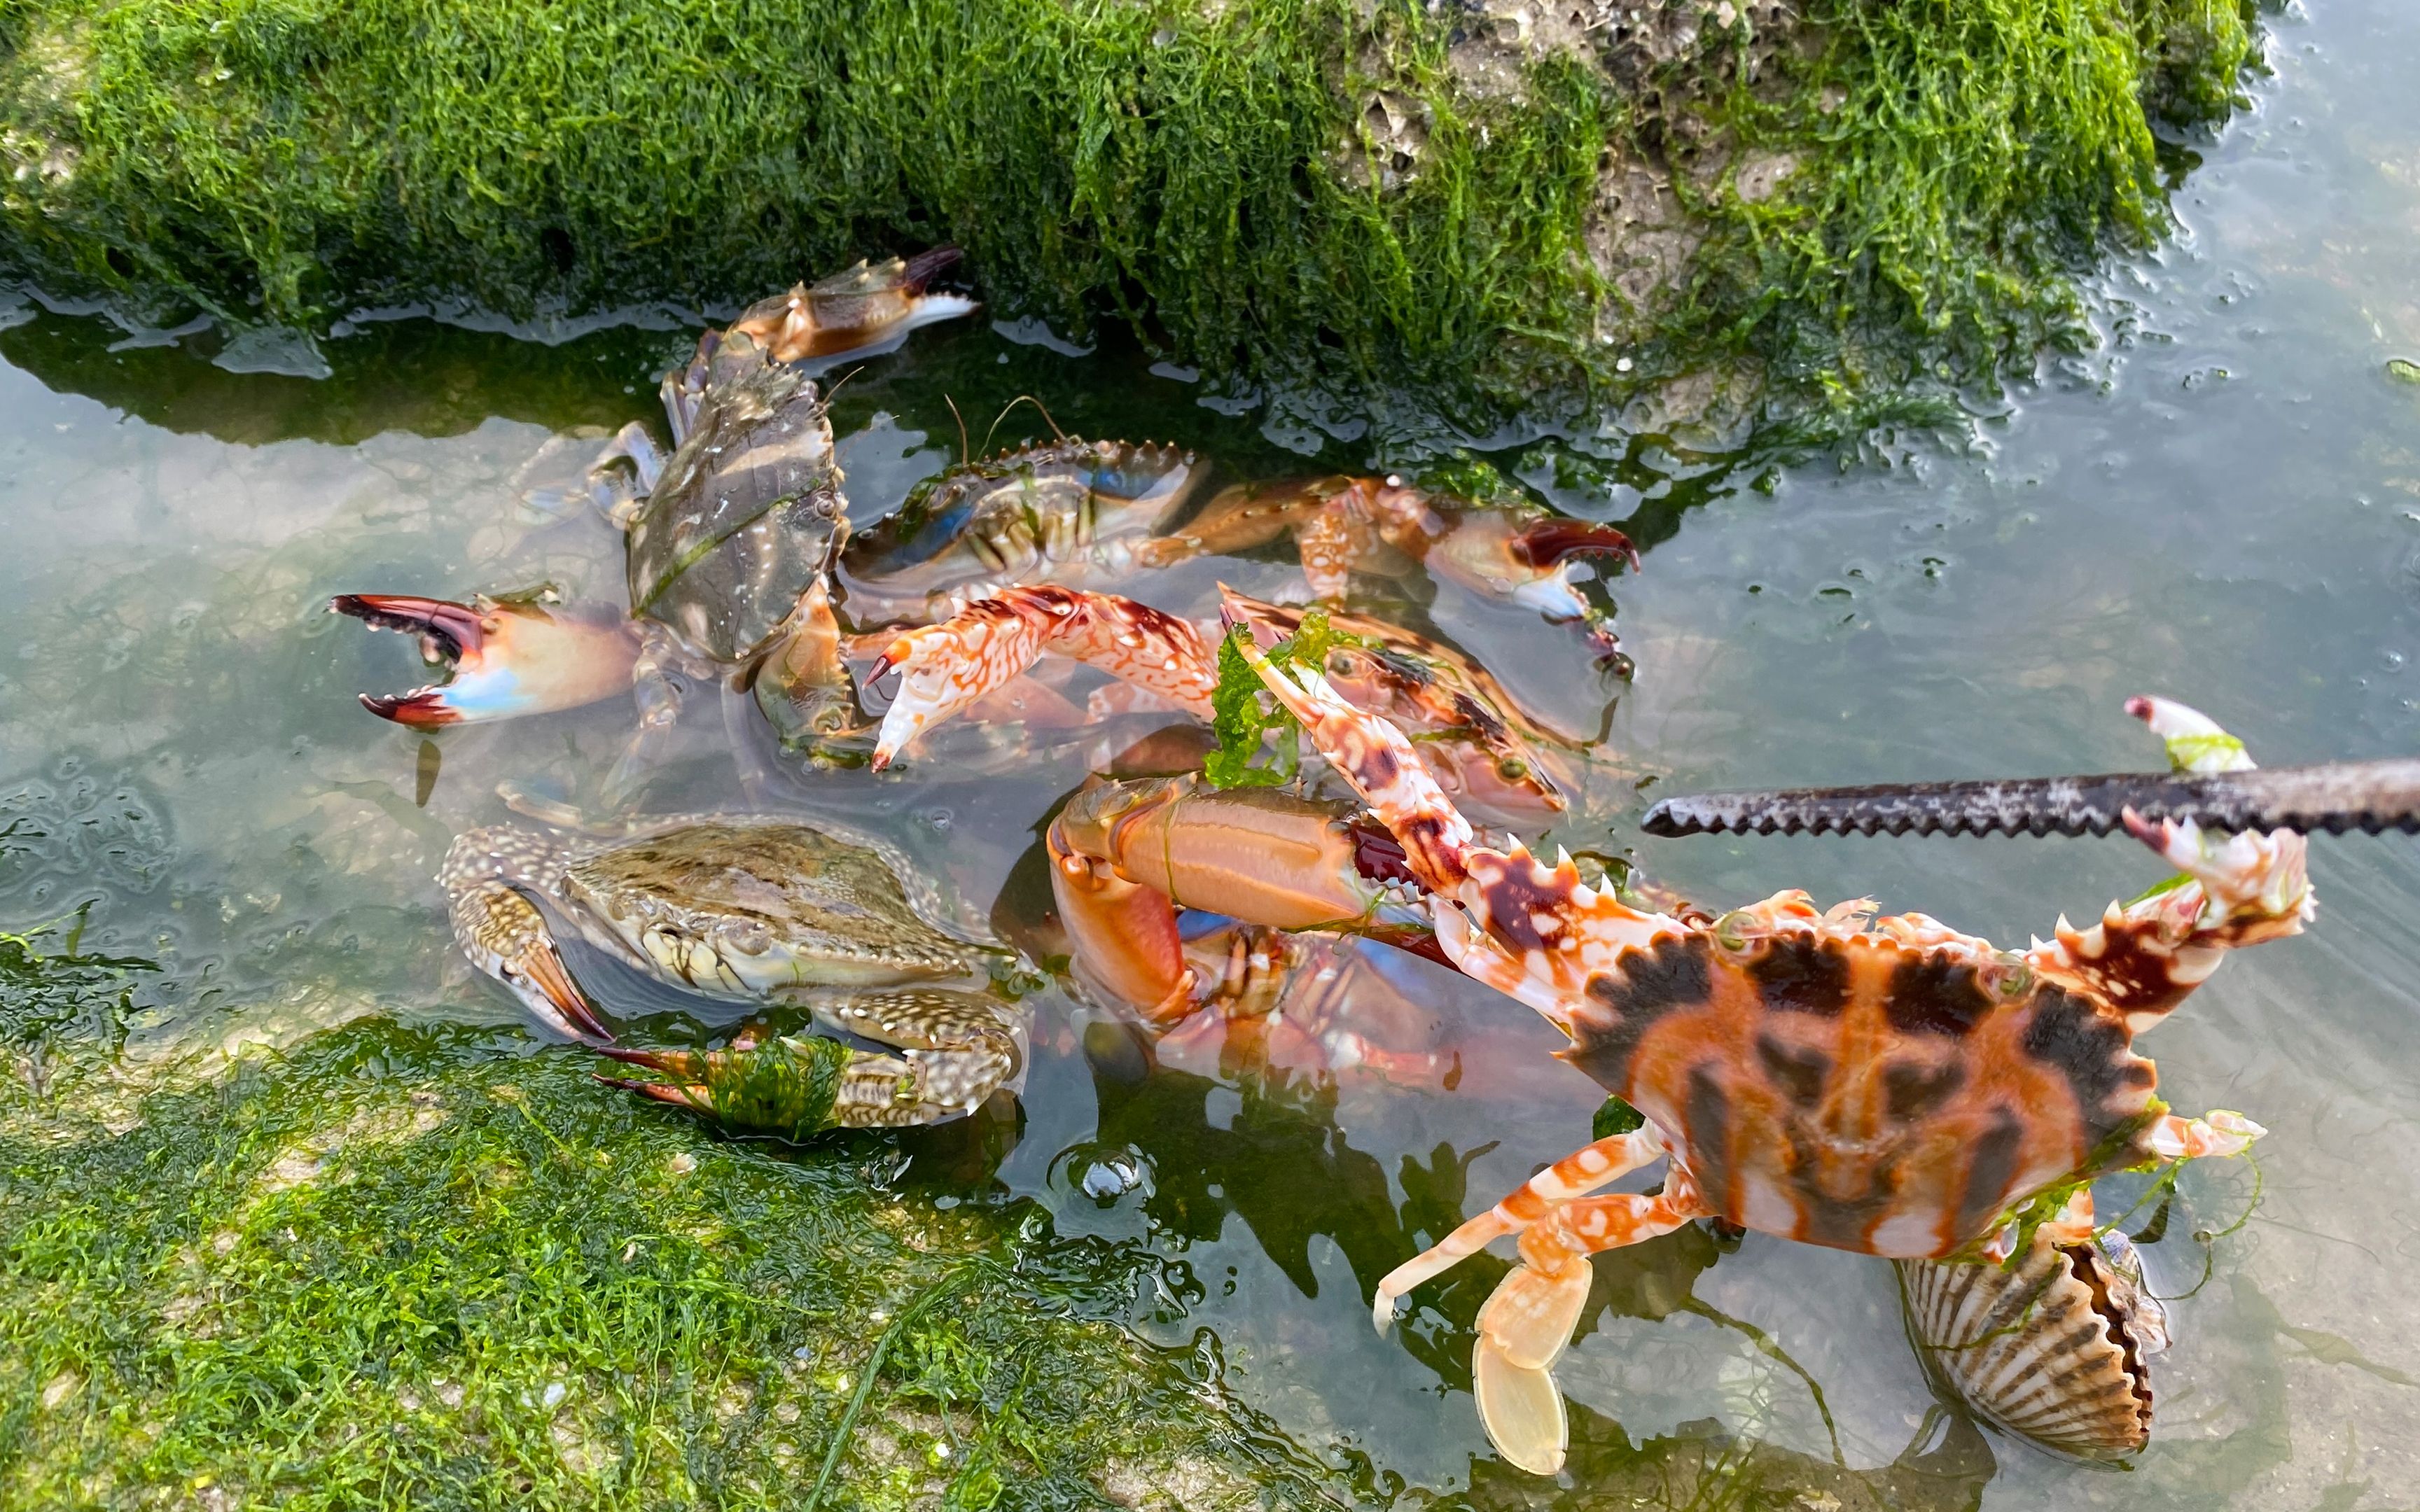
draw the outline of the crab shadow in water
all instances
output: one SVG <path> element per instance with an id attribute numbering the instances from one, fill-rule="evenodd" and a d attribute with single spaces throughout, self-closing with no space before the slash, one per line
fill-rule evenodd
<path id="1" fill-rule="evenodd" d="M 1470 1193 L 1468 1168 L 1491 1145 L 1460 1151 L 1446 1144 L 1402 1161 L 1399 1203 L 1379 1158 L 1355 1147 L 1336 1122 L 1334 1087 L 1279 1075 L 1215 1078 L 1154 1065 L 1142 1036 L 1110 1022 L 1094 1022 L 1082 1041 L 1099 1107 L 1097 1144 L 1131 1148 L 1151 1164 L 1153 1185 L 1141 1207 L 1157 1239 L 1188 1246 L 1220 1240 L 1232 1214 L 1306 1298 L 1319 1295 L 1311 1241 L 1325 1236 L 1345 1257 L 1365 1303 L 1387 1272 L 1485 1204 Z M 1775 1505 L 1905 1508 L 1913 1512 L 1957 1512 L 1977 1507 L 1998 1466 L 1984 1437 L 1963 1415 L 1937 1407 L 1892 1463 L 1869 1469 L 1738 1436 L 1716 1421 L 1687 1422 L 1668 1434 L 1635 1441 L 1615 1419 L 1573 1402 L 1571 1457 L 1559 1480 L 1528 1475 L 1490 1454 L 1473 1455 L 1467 1490 L 1435 1504 L 1439 1508 L 1571 1508 L 1612 1504 L 1701 1509 Z M 1744 1332 L 1822 1396 L 1819 1386 L 1751 1326 L 1729 1319 L 1694 1296 L 1698 1278 L 1735 1246 L 1707 1226 L 1695 1224 L 1651 1242 L 1597 1256 L 1580 1337 L 1619 1317 L 1655 1320 L 1684 1311 Z M 1491 1253 L 1467 1261 L 1423 1292 L 1423 1306 L 1399 1325 L 1404 1348 L 1452 1391 L 1468 1394 L 1477 1314 L 1512 1262 Z M 1210 1104 L 1218 1093 L 1233 1094 L 1232 1114 L 1214 1123 Z"/>

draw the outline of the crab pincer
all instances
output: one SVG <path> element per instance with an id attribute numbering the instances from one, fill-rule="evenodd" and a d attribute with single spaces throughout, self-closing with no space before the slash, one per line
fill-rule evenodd
<path id="1" fill-rule="evenodd" d="M 861 1052 L 836 1040 L 816 1036 L 783 1036 L 717 1051 L 645 1050 L 600 1045 L 600 1055 L 654 1072 L 669 1080 L 597 1076 L 599 1082 L 693 1112 L 735 1129 L 801 1140 L 837 1127 L 873 1123 L 861 1110 L 891 1106 L 914 1080 L 912 1069 L 895 1058 Z"/>
<path id="2" fill-rule="evenodd" d="M 972 313 L 979 307 L 973 300 L 959 295 L 927 292 L 932 280 L 960 260 L 960 249 L 944 245 L 906 259 L 892 258 L 878 264 L 863 263 L 809 285 L 804 284 L 751 306 L 728 330 L 750 336 L 778 363 L 848 355 L 868 348 L 922 325 Z"/>
<path id="3" fill-rule="evenodd" d="M 1357 826 L 1338 806 L 1264 789 L 1216 791 L 1190 775 L 1087 783 L 1055 817 L 1045 834 L 1054 901 L 1086 976 L 1111 996 L 1164 1026 L 1192 1014 L 1202 990 L 1212 988 L 1189 961 L 1175 916 L 1180 907 L 1226 916 L 1278 931 L 1354 928 L 1368 920 L 1404 877 L 1399 849 L 1373 826 Z"/>
<path id="4" fill-rule="evenodd" d="M 640 646 L 634 629 L 618 615 L 552 608 L 522 599 L 497 599 L 476 594 L 468 605 L 411 594 L 338 594 L 330 601 L 330 611 L 360 620 L 372 627 L 419 637 L 424 660 L 447 669 L 447 680 L 396 694 L 362 694 L 359 701 L 372 713 L 409 727 L 426 729 L 574 708 L 628 690 Z"/>
<path id="5" fill-rule="evenodd" d="M 501 981 L 543 1023 L 568 1038 L 610 1042 L 613 1038 L 563 962 L 542 912 L 517 889 L 497 881 L 472 880 L 468 876 L 449 886 L 451 921 L 456 940 L 474 967 Z"/>

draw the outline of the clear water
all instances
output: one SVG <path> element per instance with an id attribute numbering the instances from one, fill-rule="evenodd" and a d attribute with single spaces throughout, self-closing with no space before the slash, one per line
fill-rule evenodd
<path id="1" fill-rule="evenodd" d="M 2186 178 L 2176 241 L 2109 272 L 2099 293 L 2106 344 L 1990 405 L 1966 442 L 1911 438 L 1754 489 L 1672 442 L 1512 440 L 1497 456 L 1573 513 L 1628 520 L 1649 555 L 1615 590 L 1636 684 L 1603 684 L 1567 636 L 1441 589 L 1423 611 L 1583 733 L 1614 697 L 1608 752 L 1566 842 L 1635 853 L 1660 880 L 1710 903 L 1803 886 L 1823 900 L 1869 894 L 2010 941 L 2141 888 L 2157 868 L 2119 841 L 1642 840 L 1634 791 L 2149 766 L 2155 754 L 2119 704 L 2156 689 L 2210 710 L 2272 763 L 2412 752 L 2420 733 L 2420 390 L 2386 376 L 2389 357 L 2420 357 L 2420 23 L 2400 0 L 2346 0 L 2273 19 L 2273 80 Z M 2238 1106 L 2268 1124 L 2257 1210 L 2247 1167 L 2195 1172 L 2150 1267 L 2175 1302 L 2155 1445 L 2127 1475 L 2076 1469 L 1942 1420 L 1902 1338 L 1884 1263 L 1753 1236 L 1730 1255 L 1690 1232 L 1604 1260 L 1585 1335 L 1561 1365 L 1578 1446 L 1562 1493 L 1492 1460 L 1466 1393 L 1469 1321 L 1502 1262 L 1481 1263 L 1387 1339 L 1368 1326 L 1369 1288 L 1400 1258 L 1583 1138 L 1597 1089 L 1544 1057 L 1552 1038 L 1531 1016 L 1421 966 L 1391 979 L 1420 1032 L 1520 1072 L 1446 1091 L 1350 1078 L 1325 1094 L 1204 1067 L 1152 1070 L 1131 1041 L 1046 998 L 1020 1134 L 996 1164 L 910 1141 L 942 1200 L 1037 1196 L 1069 1231 L 1130 1236 L 1184 1255 L 1202 1286 L 1140 1324 L 1171 1340 L 1214 1330 L 1237 1389 L 1305 1443 L 1358 1461 L 1373 1493 L 1425 1488 L 1511 1506 L 1579 1491 L 1667 1498 L 1680 1467 L 1722 1462 L 1807 1505 L 2367 1505 L 2419 1481 L 2420 1036 L 2413 1033 L 2420 859 L 2397 838 L 2316 841 L 2317 930 L 2237 959 L 2148 1045 L 2180 1107 Z M 294 1038 L 362 1013 L 509 1024 L 518 1010 L 450 954 L 430 872 L 453 831 L 504 816 L 496 784 L 586 798 L 629 727 L 623 706 L 448 733 L 425 806 L 419 737 L 369 718 L 350 695 L 419 680 L 406 646 L 320 612 L 332 592 L 504 589 L 551 579 L 574 595 L 618 592 L 619 548 L 600 524 L 516 516 L 513 483 L 553 437 L 653 416 L 651 379 L 687 346 L 684 332 L 609 328 L 546 346 L 412 321 L 372 322 L 325 345 L 326 378 L 226 371 L 206 335 L 150 343 L 22 301 L 0 338 L 0 504 L 13 526 L 0 580 L 0 820 L 1 923 L 26 925 L 92 902 L 95 936 L 173 968 L 133 1040 L 136 1053 Z M 1186 441 L 1240 476 L 1366 464 L 1422 440 L 1206 400 L 1183 377 L 976 326 L 926 331 L 849 383 L 836 408 L 854 507 L 871 517 L 958 452 L 951 397 L 978 430 L 1016 393 L 1039 394 L 1069 431 Z M 981 907 L 1032 897 L 1034 823 L 1086 770 L 1080 747 L 989 759 L 990 775 L 791 775 L 706 694 L 650 803 L 822 810 L 881 825 Z M 1278 554 L 1138 581 L 1140 597 L 1198 614 L 1218 578 L 1275 592 L 1292 569 Z M 1020 408 L 1001 440 L 1043 431 Z"/>

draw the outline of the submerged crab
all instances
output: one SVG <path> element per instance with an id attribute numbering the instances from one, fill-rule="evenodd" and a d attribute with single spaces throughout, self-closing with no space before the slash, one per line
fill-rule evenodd
<path id="1" fill-rule="evenodd" d="M 1216 643 L 1184 620 L 1106 595 L 1049 586 L 1011 588 L 966 606 L 947 620 L 892 637 L 875 664 L 874 681 L 897 673 L 898 684 L 876 737 L 872 764 L 884 767 L 921 733 L 1012 682 L 1047 651 L 1070 656 L 1118 673 L 1131 688 L 1157 694 L 1171 705 L 1206 719 L 1215 717 Z M 1491 676 L 1466 657 L 1397 627 L 1342 614 L 1326 617 L 1317 637 L 1333 687 L 1353 705 L 1412 730 L 1419 737 L 1420 757 L 1441 786 L 1492 815 L 1515 822 L 1550 821 L 1569 804 L 1557 774 L 1563 761 L 1545 752 L 1563 744 L 1522 717 Z M 1302 613 L 1222 590 L 1225 612 L 1271 643 L 1301 635 Z"/>
<path id="2" fill-rule="evenodd" d="M 1247 551 L 1292 532 L 1312 596 L 1333 607 L 1342 605 L 1354 572 L 1400 576 L 1420 567 L 1476 593 L 1534 608 L 1551 621 L 1584 621 L 1602 654 L 1618 650 L 1609 626 L 1580 594 L 1571 575 L 1582 558 L 1613 556 L 1637 566 L 1637 551 L 1623 532 L 1612 526 L 1555 516 L 1532 505 L 1480 505 L 1388 479 L 1343 475 L 1231 486 L 1185 517 L 1209 469 L 1195 454 L 1170 446 L 1062 439 L 960 464 L 918 487 L 898 512 L 852 543 L 844 562 L 849 608 L 861 624 L 882 615 L 933 620 L 1009 586 L 1045 579 L 1068 584 L 1120 579 L 1140 569 L 1167 567 L 1202 556 Z"/>
<path id="3" fill-rule="evenodd" d="M 1400 576 L 1418 566 L 1476 593 L 1530 607 L 1553 622 L 1585 622 L 1601 654 L 1619 650 L 1609 627 L 1576 589 L 1570 574 L 1582 557 L 1613 557 L 1638 567 L 1638 553 L 1624 532 L 1609 525 L 1559 517 L 1531 505 L 1480 505 L 1410 485 L 1401 478 L 1340 475 L 1232 486 L 1211 499 L 1192 520 L 1141 548 L 1143 562 L 1163 566 L 1199 554 L 1240 552 L 1292 532 L 1312 594 L 1328 603 L 1342 603 L 1354 571 Z"/>
<path id="4" fill-rule="evenodd" d="M 469 606 L 409 595 L 342 594 L 330 607 L 378 627 L 421 634 L 428 659 L 452 665 L 452 681 L 402 695 L 363 697 L 371 711 L 410 725 L 430 726 L 569 708 L 634 686 L 641 708 L 640 728 L 613 784 L 625 792 L 650 738 L 676 718 L 680 686 L 670 672 L 752 687 L 757 703 L 785 741 L 836 760 L 862 760 L 870 727 L 859 711 L 846 663 L 878 650 L 845 634 L 833 613 L 831 579 L 849 532 L 825 395 L 800 369 L 781 360 L 817 332 L 815 299 L 797 295 L 759 306 L 726 332 L 706 333 L 686 373 L 666 379 L 663 402 L 680 443 L 668 459 L 659 457 L 643 426 L 628 425 L 591 473 L 591 495 L 627 532 L 630 625 L 597 610 L 557 612 L 481 598 Z M 1161 614 L 1111 594 L 1071 593 L 1061 601 L 1095 631 L 1089 639 L 1062 639 L 1052 649 L 1086 658 L 1181 704 L 1206 703 L 1207 686 L 1154 651 Z M 893 326 L 939 296 L 902 294 L 892 302 Z"/>
<path id="5" fill-rule="evenodd" d="M 1154 442 L 1096 441 L 1066 438 L 957 464 L 916 486 L 899 509 L 850 540 L 840 561 L 845 608 L 856 624 L 930 623 L 1008 587 L 1045 581 L 1069 586 L 1123 579 L 1142 564 L 1137 551 L 1191 500 L 1207 470 L 1192 452 Z"/>
<path id="6" fill-rule="evenodd" d="M 1566 1434 L 1564 1409 L 1550 1372 L 1589 1294 L 1590 1253 L 1643 1241 L 1702 1216 L 1814 1243 L 1894 1257 L 2006 1257 L 2039 1226 L 2068 1242 L 2092 1232 L 2091 1179 L 2149 1163 L 2238 1153 L 2264 1131 L 2231 1111 L 2179 1119 L 2153 1095 L 2157 1071 L 2131 1046 L 2208 977 L 2227 949 L 2296 933 L 2313 911 L 2302 838 L 2289 832 L 2215 838 L 2171 823 L 2130 827 L 2183 874 L 2082 931 L 2066 923 L 2024 952 L 2003 951 L 1919 914 L 1874 919 L 1862 901 L 1823 913 L 1794 890 L 1715 918 L 1645 912 L 1582 882 L 1573 863 L 1481 845 L 1398 730 L 1344 703 L 1314 671 L 1296 680 L 1236 637 L 1264 681 L 1402 844 L 1407 871 L 1425 890 L 1440 949 L 1462 971 L 1530 1005 L 1573 1040 L 1562 1056 L 1645 1115 L 1645 1126 L 1580 1149 L 1380 1282 L 1373 1312 L 1383 1329 L 1401 1295 L 1499 1237 L 1519 1234 L 1522 1260 L 1481 1312 L 1472 1370 L 1482 1423 L 1508 1460 L 1542 1473 L 1560 1466 Z M 2241 746 L 2199 714 L 2163 700 L 2136 699 L 2128 708 L 2169 742 L 2173 761 L 2209 770 L 2246 764 Z M 1656 1195 L 1590 1195 L 1621 1175 L 1668 1156 L 1666 1181 Z"/>
<path id="7" fill-rule="evenodd" d="M 612 957 L 663 982 L 721 999 L 804 1010 L 828 1029 L 883 1046 L 872 1052 L 829 1038 L 788 1038 L 707 1054 L 603 1049 L 606 1054 L 671 1073 L 673 1082 L 624 1084 L 740 1125 L 800 1137 L 822 1129 L 930 1122 L 965 1114 L 1017 1073 L 1025 1058 L 1022 1017 L 995 989 L 1036 984 L 1015 953 L 957 927 L 897 851 L 817 823 L 757 816 L 711 816 L 660 820 L 616 840 L 566 838 L 509 825 L 469 831 L 456 840 L 440 870 L 456 940 L 475 967 L 504 982 L 536 1016 L 565 1035 L 599 1041 L 613 1038 L 558 954 L 549 915 Z"/>

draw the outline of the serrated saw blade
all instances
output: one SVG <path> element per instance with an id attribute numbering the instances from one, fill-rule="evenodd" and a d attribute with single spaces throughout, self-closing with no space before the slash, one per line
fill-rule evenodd
<path id="1" fill-rule="evenodd" d="M 2404 758 L 2195 775 L 2129 773 L 2037 779 L 1975 780 L 1729 793 L 1663 799 L 1650 810 L 1641 825 L 1651 835 L 1675 837 L 1703 833 L 1776 833 L 2101 835 L 2119 827 L 2129 808 L 2145 820 L 2194 820 L 2208 829 L 2420 833 L 2420 759 Z"/>

